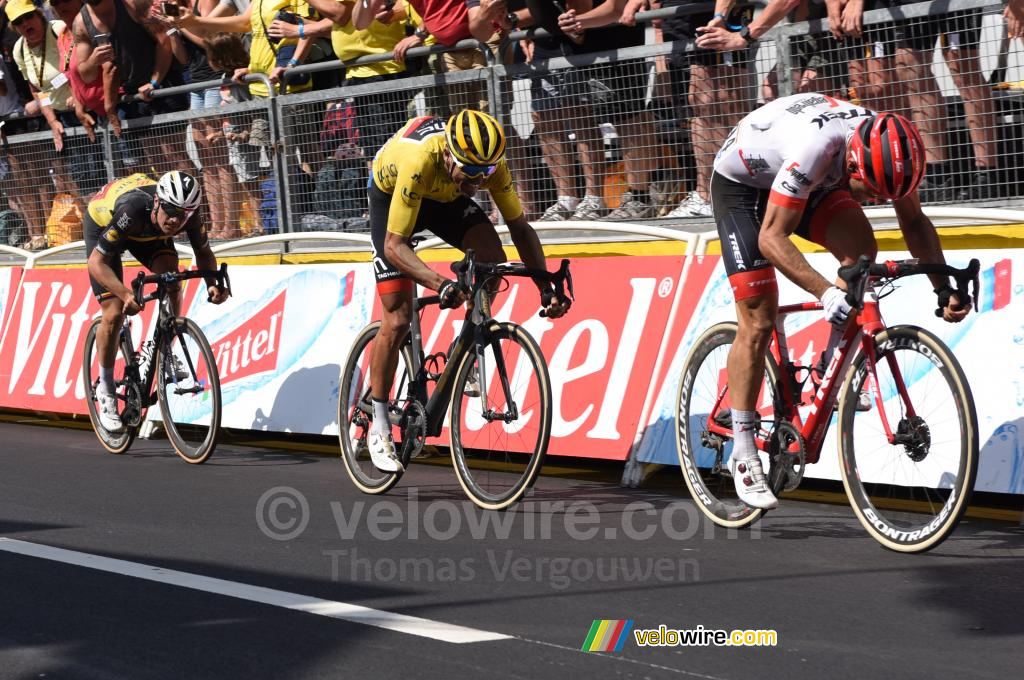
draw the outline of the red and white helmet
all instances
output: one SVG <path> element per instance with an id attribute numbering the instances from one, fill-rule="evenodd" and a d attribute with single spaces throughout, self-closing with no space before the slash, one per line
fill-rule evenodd
<path id="1" fill-rule="evenodd" d="M 899 199 L 916 190 L 925 175 L 926 158 L 923 141 L 916 127 L 904 117 L 895 113 L 883 112 L 863 120 L 857 127 L 850 142 L 850 154 L 852 162 L 850 170 L 851 177 L 862 181 L 871 192 L 884 199 Z"/>

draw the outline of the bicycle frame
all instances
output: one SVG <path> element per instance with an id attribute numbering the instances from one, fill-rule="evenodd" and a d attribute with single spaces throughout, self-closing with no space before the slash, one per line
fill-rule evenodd
<path id="1" fill-rule="evenodd" d="M 883 406 L 876 376 L 875 336 L 884 329 L 878 301 L 873 292 L 869 290 L 865 293 L 863 310 L 849 321 L 840 340 L 828 360 L 826 370 L 809 404 L 804 404 L 801 399 L 802 383 L 796 381 L 794 372 L 807 367 L 796 367 L 790 359 L 784 322 L 789 314 L 822 311 L 821 302 L 810 302 L 781 306 L 778 311 L 769 347 L 773 359 L 780 372 L 775 391 L 782 403 L 773 404 L 774 409 L 799 432 L 805 444 L 806 463 L 815 463 L 819 460 L 825 437 L 832 420 L 833 409 L 839 397 L 839 388 L 855 354 L 854 348 L 859 346 L 866 358 L 867 380 L 889 442 L 895 444 L 895 438 Z M 916 415 L 907 390 L 894 357 L 890 354 L 887 359 L 908 416 Z M 725 437 L 732 437 L 732 429 L 714 422 L 713 416 L 719 412 L 728 388 L 724 386 L 708 418 L 708 431 Z M 772 442 L 760 436 L 756 438 L 756 446 L 763 451 L 769 451 Z M 798 406 L 809 405 L 807 420 L 802 419 Z"/>
<path id="2" fill-rule="evenodd" d="M 481 349 L 482 335 L 485 326 L 490 321 L 489 306 L 485 290 L 482 286 L 475 294 L 473 307 L 469 312 L 453 345 L 452 350 L 441 373 L 437 378 L 434 389 L 428 397 L 427 390 L 428 377 L 424 366 L 425 358 L 422 341 L 422 330 L 419 313 L 424 307 L 438 303 L 438 295 L 414 298 L 410 329 L 410 340 L 413 349 L 411 367 L 413 374 L 410 379 L 410 394 L 423 405 L 426 415 L 427 435 L 433 437 L 440 436 L 445 416 L 453 395 L 455 374 L 465 355 L 472 347 L 476 348 L 479 365 L 483 365 L 483 357 Z M 508 404 L 514 404 L 501 353 L 495 353 L 498 372 Z M 479 376 L 482 407 L 486 406 L 486 371 L 479 371 Z"/>

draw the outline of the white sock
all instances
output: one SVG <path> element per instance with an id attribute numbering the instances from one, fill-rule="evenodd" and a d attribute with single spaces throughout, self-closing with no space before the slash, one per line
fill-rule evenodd
<path id="1" fill-rule="evenodd" d="M 602 196 L 598 195 L 589 194 L 585 194 L 583 201 L 584 200 L 588 200 L 591 202 L 596 202 L 599 206 L 604 207 L 605 204 Z"/>
<path id="2" fill-rule="evenodd" d="M 108 367 L 100 366 L 100 382 L 108 394 L 115 393 L 114 371 L 113 367 Z"/>
<path id="3" fill-rule="evenodd" d="M 757 449 L 755 443 L 755 435 L 760 419 L 757 411 L 747 411 L 731 409 L 734 438 L 732 458 L 737 459 L 749 459 L 757 456 Z"/>
<path id="4" fill-rule="evenodd" d="M 374 414 L 371 431 L 382 435 L 390 431 L 390 424 L 388 418 L 388 401 L 379 401 L 375 398 L 372 399 Z"/>
<path id="5" fill-rule="evenodd" d="M 557 198 L 557 203 L 563 207 L 568 210 L 574 210 L 580 202 L 580 200 L 574 196 L 560 195 Z"/>

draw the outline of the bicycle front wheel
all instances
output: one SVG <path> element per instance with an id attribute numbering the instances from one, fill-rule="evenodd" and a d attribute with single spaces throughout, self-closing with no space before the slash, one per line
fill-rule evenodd
<path id="1" fill-rule="evenodd" d="M 520 325 L 494 322 L 483 331 L 482 343 L 472 345 L 463 356 L 456 375 L 450 419 L 451 452 L 456 475 L 467 496 L 480 508 L 495 510 L 504 509 L 517 502 L 534 482 L 540 471 L 550 438 L 552 413 L 550 381 L 545 360 L 535 340 Z"/>
<path id="2" fill-rule="evenodd" d="M 109 452 L 115 454 L 122 454 L 130 448 L 138 432 L 141 418 L 141 396 L 138 391 L 137 384 L 126 375 L 126 357 L 131 357 L 133 350 L 120 335 L 111 340 L 118 345 L 114 367 L 115 393 L 118 399 L 119 413 L 125 426 L 124 430 L 116 433 L 107 431 L 102 425 L 99 419 L 99 404 L 96 398 L 96 388 L 99 382 L 99 364 L 96 346 L 96 336 L 101 324 L 101 319 L 95 319 L 89 327 L 83 347 L 82 374 L 82 385 L 85 392 L 85 399 L 93 428 L 102 446 Z"/>
<path id="3" fill-rule="evenodd" d="M 709 432 L 709 421 L 713 420 L 724 427 L 731 428 L 731 403 L 727 392 L 722 396 L 727 380 L 726 361 L 736 337 L 738 326 L 733 322 L 724 322 L 711 327 L 696 341 L 684 366 L 676 403 L 677 451 L 684 479 L 697 508 L 714 523 L 724 527 L 737 528 L 748 526 L 761 517 L 763 511 L 749 506 L 737 498 L 733 478 L 728 469 L 728 461 L 732 451 L 732 438 Z M 762 421 L 774 422 L 774 405 L 780 403 L 776 393 L 778 371 L 772 358 L 767 356 L 765 378 L 757 402 Z"/>
<path id="4" fill-rule="evenodd" d="M 219 375 L 212 350 L 205 336 L 197 325 L 190 319 L 179 317 L 174 320 L 170 335 L 166 337 L 160 349 L 157 366 L 158 397 L 162 417 L 169 439 L 179 456 L 188 463 L 197 464 L 205 462 L 215 450 L 220 427 L 222 407 Z"/>
<path id="5" fill-rule="evenodd" d="M 369 494 L 383 494 L 392 488 L 401 477 L 401 473 L 384 472 L 376 468 L 371 461 L 366 441 L 374 417 L 371 399 L 370 366 L 374 343 L 382 322 L 376 321 L 364 328 L 357 337 L 340 375 L 338 410 L 339 438 L 345 468 L 353 483 L 363 492 Z M 411 376 L 411 344 L 408 337 L 403 344 L 393 380 L 389 401 L 389 412 L 399 416 L 399 404 L 404 405 L 409 399 Z M 403 441 L 404 433 L 400 433 L 395 442 L 397 451 L 402 451 L 403 465 L 407 465 L 409 461 L 405 453 L 411 449 Z M 398 432 L 398 428 L 392 428 L 392 432 Z"/>
<path id="6" fill-rule="evenodd" d="M 840 448 L 842 479 L 855 514 L 870 535 L 886 547 L 901 552 L 925 552 L 942 542 L 955 528 L 967 506 L 974 484 L 978 462 L 977 418 L 971 389 L 957 360 L 941 340 L 924 329 L 910 326 L 887 328 L 875 337 L 877 386 L 872 384 L 865 354 L 859 353 L 847 374 L 840 397 Z M 890 439 L 881 420 L 880 402 L 894 438 Z M 870 410 L 866 410 L 867 400 L 861 398 L 862 391 L 871 397 Z"/>

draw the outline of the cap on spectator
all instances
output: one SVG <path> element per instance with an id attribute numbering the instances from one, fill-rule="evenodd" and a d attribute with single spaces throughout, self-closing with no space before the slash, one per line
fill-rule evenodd
<path id="1" fill-rule="evenodd" d="M 31 0 L 9 0 L 6 5 L 5 12 L 9 21 L 13 23 L 15 20 L 24 15 L 37 11 L 37 8 Z"/>

